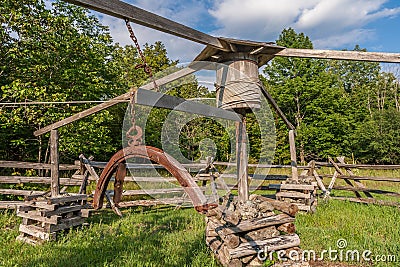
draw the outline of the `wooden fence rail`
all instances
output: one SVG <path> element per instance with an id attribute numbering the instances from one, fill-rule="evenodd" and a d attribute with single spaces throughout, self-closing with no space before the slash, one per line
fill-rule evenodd
<path id="1" fill-rule="evenodd" d="M 359 176 L 354 174 L 350 169 L 387 170 L 395 170 L 400 169 L 400 165 L 378 165 L 356 164 L 346 164 L 342 162 L 336 163 L 331 161 L 329 162 L 314 162 L 305 166 L 297 166 L 297 168 L 303 170 L 302 174 L 298 174 L 300 179 L 311 178 L 319 179 L 320 188 L 325 196 L 330 194 L 333 191 L 346 191 L 356 193 L 356 198 L 344 198 L 348 200 L 363 203 L 375 203 L 380 204 L 385 203 L 385 201 L 373 199 L 371 194 L 378 194 L 396 198 L 400 197 L 400 192 L 393 192 L 386 189 L 372 188 L 368 188 L 361 183 L 361 181 L 368 181 L 396 183 L 400 182 L 400 177 L 379 177 Z M 59 164 L 59 171 L 76 171 L 67 178 L 60 178 L 60 185 L 64 186 L 81 186 L 85 183 L 96 181 L 99 174 L 108 162 L 96 161 L 83 157 L 74 164 Z M 32 177 L 17 175 L 2 175 L 0 178 L 0 195 L 9 195 L 22 196 L 26 198 L 31 196 L 45 194 L 47 191 L 37 190 L 26 190 L 5 188 L 2 184 L 24 184 L 22 183 L 49 185 L 51 184 L 51 177 L 47 176 L 41 177 Z M 293 166 L 287 165 L 249 164 L 249 167 L 280 169 L 287 174 L 270 174 L 266 175 L 254 174 L 248 174 L 249 180 L 280 181 L 284 181 L 291 177 L 288 170 Z M 29 162 L 11 161 L 0 161 L 0 169 L 17 169 L 51 170 L 51 164 Z M 122 196 L 129 197 L 142 196 L 148 194 L 160 195 L 164 194 L 183 193 L 182 189 L 178 187 L 170 188 L 155 188 L 147 189 L 125 190 Z M 127 176 L 124 181 L 141 183 L 150 182 L 154 183 L 173 182 L 177 180 L 173 177 L 169 177 L 155 176 L 147 177 L 143 176 L 139 177 Z M 195 180 L 204 188 L 207 178 L 196 175 L 207 167 L 207 163 L 191 163 L 182 165 L 195 176 Z M 258 186 L 250 186 L 249 190 L 269 190 L 264 194 L 271 194 L 271 190 L 280 190 L 281 184 L 265 182 Z M 160 169 L 164 167 L 156 164 L 127 163 L 127 168 L 134 170 L 148 170 L 153 168 Z M 156 199 L 152 200 L 130 200 L 125 203 L 121 203 L 121 207 L 145 203 L 147 205 L 156 204 L 164 201 L 161 199 Z M 0 208 L 15 208 L 17 204 L 22 202 L 14 201 L 0 201 Z M 216 166 L 231 166 L 236 167 L 236 163 L 220 162 L 212 162 Z M 235 179 L 237 174 L 222 173 L 221 178 Z M 348 186 L 335 185 L 336 179 L 345 180 Z M 183 200 L 171 199 L 166 198 L 166 203 L 181 203 Z M 329 168 L 334 168 L 335 172 L 333 175 L 324 173 L 323 172 Z M 237 189 L 237 184 L 229 183 L 228 187 L 233 190 Z M 392 206 L 396 203 L 400 206 L 397 202 L 387 202 Z M 360 194 L 365 194 L 368 198 L 362 198 Z M 185 203 L 189 203 L 187 198 L 183 198 Z"/>

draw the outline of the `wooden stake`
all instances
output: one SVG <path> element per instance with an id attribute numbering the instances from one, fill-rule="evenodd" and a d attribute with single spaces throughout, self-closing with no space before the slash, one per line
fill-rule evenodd
<path id="1" fill-rule="evenodd" d="M 291 157 L 292 175 L 292 179 L 294 180 L 298 180 L 298 176 L 297 161 L 296 155 L 295 138 L 295 134 L 294 130 L 289 130 L 289 137 L 290 153 Z"/>
<path id="2" fill-rule="evenodd" d="M 51 130 L 50 139 L 50 143 L 51 169 L 51 196 L 54 197 L 59 195 L 59 186 L 60 182 L 59 177 L 59 158 L 58 143 L 59 137 L 58 130 Z"/>

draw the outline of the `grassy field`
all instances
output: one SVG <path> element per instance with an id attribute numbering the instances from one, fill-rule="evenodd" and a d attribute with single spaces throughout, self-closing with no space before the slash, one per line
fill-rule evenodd
<path id="1" fill-rule="evenodd" d="M 203 216 L 197 213 L 191 208 L 177 210 L 171 207 L 146 208 L 123 209 L 124 218 L 120 218 L 108 210 L 99 211 L 88 219 L 88 225 L 70 230 L 61 234 L 56 242 L 50 242 L 40 246 L 32 246 L 16 241 L 20 220 L 13 211 L 0 211 L 0 266 L 219 266 L 204 242 L 204 233 L 205 225 Z M 356 250 L 361 254 L 366 250 L 371 250 L 370 258 L 379 257 L 396 257 L 396 262 L 347 262 L 344 255 L 342 263 L 339 259 L 333 263 L 326 261 L 324 266 L 348 265 L 355 266 L 400 266 L 400 212 L 399 208 L 360 204 L 334 200 L 327 202 L 320 200 L 316 214 L 298 214 L 296 218 L 296 227 L 302 243 L 300 247 L 304 250 L 314 250 L 318 258 L 323 250 L 338 250 L 337 241 L 345 238 L 347 245 L 342 251 Z M 366 187 L 384 189 L 400 193 L 400 185 L 381 182 L 368 182 Z M 366 175 L 399 177 L 399 171 L 368 173 L 364 171 L 356 175 Z M 335 196 L 355 196 L 352 192 L 334 191 Z M 377 199 L 394 200 L 387 197 L 374 194 Z M 312 266 L 322 266 L 319 261 Z M 338 182 L 341 186 L 343 181 Z M 328 255 L 324 254 L 326 260 Z"/>
<path id="2" fill-rule="evenodd" d="M 0 213 L 1 266 L 219 266 L 204 243 L 204 218 L 192 209 L 155 208 L 149 209 L 138 208 L 124 210 L 124 218 L 120 218 L 108 211 L 99 212 L 89 219 L 89 225 L 68 231 L 62 234 L 57 242 L 52 242 L 39 246 L 31 246 L 15 241 L 20 221 L 11 211 L 4 211 Z M 318 253 L 329 248 L 337 249 L 337 240 L 346 239 L 348 246 L 344 249 L 363 251 L 368 249 L 375 255 L 394 255 L 400 260 L 400 213 L 399 208 L 383 207 L 336 201 L 319 205 L 316 214 L 299 214 L 296 220 L 297 232 L 300 236 L 303 249 L 314 250 Z M 389 263 L 375 263 L 367 266 L 399 266 L 400 261 Z"/>

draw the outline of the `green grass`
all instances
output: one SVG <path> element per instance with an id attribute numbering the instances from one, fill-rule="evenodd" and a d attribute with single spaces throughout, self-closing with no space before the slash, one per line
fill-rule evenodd
<path id="1" fill-rule="evenodd" d="M 197 213 L 192 209 L 178 209 L 163 207 L 157 208 L 139 208 L 123 210 L 124 217 L 122 219 L 109 211 L 101 211 L 96 213 L 88 219 L 88 226 L 79 227 L 61 234 L 56 242 L 49 242 L 39 246 L 32 246 L 16 241 L 20 220 L 13 211 L 0 211 L 0 266 L 219 266 L 204 242 L 204 233 L 205 225 L 203 216 Z M 329 248 L 337 249 L 336 242 L 340 239 L 346 239 L 348 246 L 344 249 L 363 251 L 368 249 L 375 255 L 393 255 L 397 256 L 397 262 L 368 264 L 364 263 L 351 263 L 358 266 L 400 266 L 400 209 L 392 207 L 386 207 L 331 200 L 325 204 L 320 198 L 316 214 L 298 214 L 296 218 L 296 228 L 301 240 L 301 249 L 314 250 L 318 253 Z M 369 188 L 385 189 L 389 191 L 400 192 L 399 184 L 368 181 L 364 184 Z M 383 171 L 372 173 L 362 170 L 356 175 L 366 175 L 399 177 L 399 171 Z M 354 196 L 352 192 L 333 191 L 333 195 Z M 344 185 L 342 181 L 338 181 L 338 185 Z M 380 199 L 388 198 L 376 195 Z M 326 179 L 325 184 L 329 183 L 330 179 Z"/>
<path id="2" fill-rule="evenodd" d="M 398 261 L 394 263 L 376 263 L 372 266 L 400 266 L 400 210 L 397 208 L 362 204 L 331 200 L 327 203 L 319 203 L 316 214 L 299 214 L 296 218 L 296 227 L 302 243 L 302 249 L 315 250 L 317 253 L 330 248 L 338 250 L 336 242 L 340 239 L 345 239 L 347 242 L 347 246 L 343 251 L 352 250 L 357 250 L 361 253 L 365 250 L 370 250 L 373 255 L 395 255 Z"/>
<path id="3" fill-rule="evenodd" d="M 121 219 L 112 213 L 103 211 L 96 214 L 89 219 L 89 226 L 77 228 L 62 234 L 57 242 L 50 242 L 40 246 L 32 246 L 15 241 L 18 231 L 19 219 L 11 212 L 3 212 L 0 216 L 0 238 L 2 246 L 0 248 L 0 266 L 219 266 L 210 254 L 204 242 L 204 231 L 205 227 L 204 218 L 191 209 L 175 210 L 171 208 L 163 209 L 146 209 L 124 210 L 124 218 Z"/>
<path id="4" fill-rule="evenodd" d="M 205 225 L 203 216 L 197 213 L 192 209 L 181 209 L 165 208 L 141 208 L 124 210 L 124 215 L 122 219 L 108 211 L 97 212 L 88 221 L 89 225 L 77 228 L 61 234 L 58 241 L 50 242 L 40 246 L 33 246 L 21 243 L 15 240 L 18 233 L 18 226 L 21 220 L 11 211 L 1 211 L 0 216 L 0 238 L 2 246 L 0 248 L 0 266 L 219 266 L 206 246 L 204 240 L 204 231 Z M 372 251 L 374 255 L 396 255 L 400 260 L 400 212 L 398 208 L 384 207 L 337 201 L 331 201 L 327 203 L 320 203 L 316 214 L 299 214 L 296 218 L 297 232 L 301 239 L 303 249 L 314 250 L 318 253 L 325 249 L 336 249 L 336 240 L 341 239 L 346 239 L 348 244 L 347 249 L 363 251 L 367 249 Z M 372 266 L 399 266 L 400 262 L 376 264 Z"/>

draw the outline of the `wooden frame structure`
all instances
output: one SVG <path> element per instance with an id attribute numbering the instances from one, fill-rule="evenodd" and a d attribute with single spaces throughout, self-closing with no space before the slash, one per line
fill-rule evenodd
<path id="1" fill-rule="evenodd" d="M 195 58 L 195 62 L 188 67 L 158 80 L 157 84 L 162 85 L 201 69 L 202 61 L 223 62 L 237 55 L 254 59 L 259 67 L 263 65 L 276 56 L 291 57 L 332 59 L 400 63 L 400 53 L 362 52 L 285 48 L 272 43 L 248 41 L 215 37 L 170 20 L 118 0 L 67 0 L 65 1 L 94 10 L 183 38 L 206 45 L 205 49 Z M 136 93 L 136 103 L 172 109 L 185 102 L 181 111 L 190 112 L 207 116 L 229 119 L 237 122 L 237 137 L 238 159 L 237 163 L 239 184 L 239 198 L 243 201 L 248 200 L 247 161 L 246 149 L 244 140 L 245 132 L 245 113 L 237 109 L 238 113 L 218 108 L 212 108 L 208 106 L 178 98 L 149 91 L 153 84 L 148 84 L 141 87 Z M 56 152 L 56 129 L 109 107 L 130 98 L 130 93 L 126 93 L 113 99 L 43 128 L 35 132 L 36 137 L 52 130 L 52 148 L 53 179 L 52 194 L 57 195 L 57 180 L 56 176 L 58 163 Z M 289 138 L 292 166 L 292 179 L 298 179 L 295 144 L 295 128 L 286 117 L 268 92 L 261 85 L 260 91 L 277 113 L 283 120 L 289 128 Z"/>

